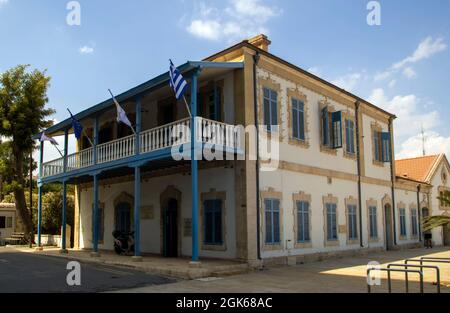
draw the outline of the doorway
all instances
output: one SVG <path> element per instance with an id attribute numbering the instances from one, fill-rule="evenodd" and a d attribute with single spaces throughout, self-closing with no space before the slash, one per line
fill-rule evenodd
<path id="1" fill-rule="evenodd" d="M 386 204 L 384 208 L 385 212 L 385 228 L 386 246 L 386 250 L 392 250 L 394 246 L 393 230 L 392 223 L 392 209 L 390 204 Z"/>
<path id="2" fill-rule="evenodd" d="M 178 257 L 178 201 L 172 197 L 167 203 L 167 205 L 164 209 L 163 215 L 163 255 L 166 257 Z"/>
<path id="3" fill-rule="evenodd" d="M 130 233 L 131 231 L 132 226 L 131 219 L 131 207 L 129 203 L 125 202 L 121 202 L 116 206 L 115 215 L 115 230 L 125 233 Z"/>

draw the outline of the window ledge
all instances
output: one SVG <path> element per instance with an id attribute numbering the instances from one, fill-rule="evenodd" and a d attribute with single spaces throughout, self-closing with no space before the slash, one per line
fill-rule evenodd
<path id="1" fill-rule="evenodd" d="M 320 148 L 320 152 L 326 153 L 334 156 L 337 156 L 337 149 L 334 149 L 327 146 L 325 146 L 321 144 Z"/>
<path id="2" fill-rule="evenodd" d="M 263 249 L 263 250 L 268 251 L 284 250 L 283 249 L 281 245 L 281 243 L 271 244 L 265 243 Z"/>
<path id="3" fill-rule="evenodd" d="M 332 240 L 328 240 L 328 238 L 325 242 L 325 246 L 327 247 L 331 247 L 340 246 L 340 241 L 338 239 Z"/>
<path id="4" fill-rule="evenodd" d="M 294 247 L 296 249 L 310 249 L 312 248 L 312 244 L 309 240 L 308 242 L 297 242 Z"/>
<path id="5" fill-rule="evenodd" d="M 377 243 L 381 240 L 377 237 L 376 238 L 374 237 L 370 238 L 369 237 L 369 242 L 372 243 Z"/>
<path id="6" fill-rule="evenodd" d="M 360 244 L 360 242 L 358 238 L 354 239 L 351 239 L 347 240 L 347 244 L 349 245 L 353 245 Z"/>
<path id="7" fill-rule="evenodd" d="M 356 160 L 357 158 L 357 157 L 356 153 L 350 153 L 345 150 L 344 151 L 344 157 L 345 157 L 352 160 Z"/>
<path id="8" fill-rule="evenodd" d="M 384 163 L 380 161 L 378 161 L 374 159 L 373 160 L 373 165 L 380 167 L 383 167 L 384 169 Z"/>
<path id="9" fill-rule="evenodd" d="M 289 144 L 297 146 L 304 148 L 309 148 L 310 146 L 309 142 L 306 140 L 299 139 L 294 137 L 290 137 L 289 140 Z"/>

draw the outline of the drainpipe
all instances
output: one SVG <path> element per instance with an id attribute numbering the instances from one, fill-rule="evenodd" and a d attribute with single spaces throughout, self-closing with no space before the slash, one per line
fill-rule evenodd
<path id="1" fill-rule="evenodd" d="M 392 202 L 393 228 L 394 245 L 397 245 L 396 226 L 396 212 L 395 207 L 396 209 L 395 194 L 395 181 L 394 164 L 393 166 L 394 159 L 394 155 L 392 135 L 392 122 L 393 122 L 392 118 L 389 118 L 388 130 L 390 135 L 391 135 L 391 145 L 390 149 L 391 154 L 390 161 L 391 183 Z"/>
<path id="2" fill-rule="evenodd" d="M 356 103 L 355 101 L 355 111 L 356 135 L 357 141 L 356 139 L 357 151 L 357 163 L 358 183 L 358 187 L 359 215 L 359 229 L 360 247 L 362 248 L 364 247 L 363 238 L 363 233 L 362 228 L 363 230 L 362 215 L 362 199 L 361 176 L 361 166 L 360 143 L 360 139 L 359 122 L 360 124 L 359 117 L 359 112 L 360 104 L 358 100 Z"/>
<path id="3" fill-rule="evenodd" d="M 422 242 L 422 238 L 421 221 L 421 215 L 420 210 L 421 212 L 420 203 L 420 198 L 421 186 L 419 183 L 417 186 L 417 217 L 418 229 L 419 241 Z"/>
<path id="4" fill-rule="evenodd" d="M 261 223 L 260 212 L 261 201 L 260 200 L 260 159 L 259 150 L 260 146 L 259 139 L 258 111 L 257 90 L 257 65 L 259 61 L 260 57 L 259 52 L 255 52 L 257 53 L 253 56 L 253 85 L 254 107 L 254 121 L 256 129 L 256 197 L 257 205 L 256 203 L 257 215 L 257 256 L 258 260 L 262 260 L 261 253 L 261 248 L 260 227 Z"/>

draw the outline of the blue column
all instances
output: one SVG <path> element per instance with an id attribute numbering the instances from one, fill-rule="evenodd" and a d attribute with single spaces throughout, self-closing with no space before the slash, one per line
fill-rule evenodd
<path id="1" fill-rule="evenodd" d="M 93 224 L 93 252 L 96 253 L 98 252 L 98 237 L 99 229 L 98 231 L 99 222 L 98 224 L 99 202 L 99 179 L 98 174 L 94 174 L 94 184 L 93 188 L 94 194 L 94 205 L 92 222 Z"/>
<path id="2" fill-rule="evenodd" d="M 196 125 L 197 107 L 197 77 L 199 73 L 195 72 L 192 77 L 191 84 L 191 112 L 192 116 L 191 125 L 191 167 L 192 189 L 192 262 L 199 262 L 199 243 L 198 241 L 199 237 L 198 230 L 199 232 L 198 218 L 199 220 L 198 199 L 198 163 L 196 154 L 197 150 Z"/>
<path id="3" fill-rule="evenodd" d="M 41 246 L 41 240 L 42 208 L 42 186 L 41 182 L 38 182 L 38 204 L 37 229 L 37 236 L 38 234 L 37 243 L 38 248 L 42 247 Z M 44 142 L 40 142 L 40 148 L 39 169 L 39 180 L 42 180 L 44 149 Z"/>
<path id="4" fill-rule="evenodd" d="M 41 246 L 41 233 L 42 215 L 42 187 L 39 183 L 38 186 L 38 205 L 37 228 L 37 237 L 38 235 L 37 242 L 37 247 L 40 248 Z"/>
<path id="5" fill-rule="evenodd" d="M 62 218 L 62 230 L 61 241 L 62 239 L 61 249 L 63 252 L 66 251 L 66 234 L 67 214 L 67 183 L 64 179 L 63 184 L 63 189 Z"/>
<path id="6" fill-rule="evenodd" d="M 135 252 L 134 256 L 136 257 L 140 257 L 141 255 L 140 244 L 140 218 L 141 196 L 141 171 L 139 166 L 135 166 L 135 173 L 134 192 L 135 196 L 134 203 L 134 213 L 135 225 L 134 229 L 135 233 Z"/>

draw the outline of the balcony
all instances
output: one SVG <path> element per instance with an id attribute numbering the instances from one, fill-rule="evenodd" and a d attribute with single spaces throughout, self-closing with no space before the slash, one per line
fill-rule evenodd
<path id="1" fill-rule="evenodd" d="M 42 164 L 42 178 L 49 178 L 65 174 L 69 175 L 77 170 L 93 168 L 99 165 L 106 165 L 113 162 L 130 158 L 136 156 L 136 136 L 132 135 L 95 146 L 96 148 L 96 161 L 93 147 L 81 151 L 67 156 L 67 168 L 64 172 L 64 157 L 48 162 Z M 191 123 L 191 118 L 186 118 L 175 122 L 141 132 L 139 135 L 139 155 L 144 157 L 153 153 L 174 147 L 185 145 L 191 143 L 191 135 L 190 131 Z M 217 149 L 224 151 L 236 153 L 243 150 L 243 129 L 236 126 L 198 117 L 196 119 L 197 126 L 196 141 L 203 144 L 211 144 Z"/>

